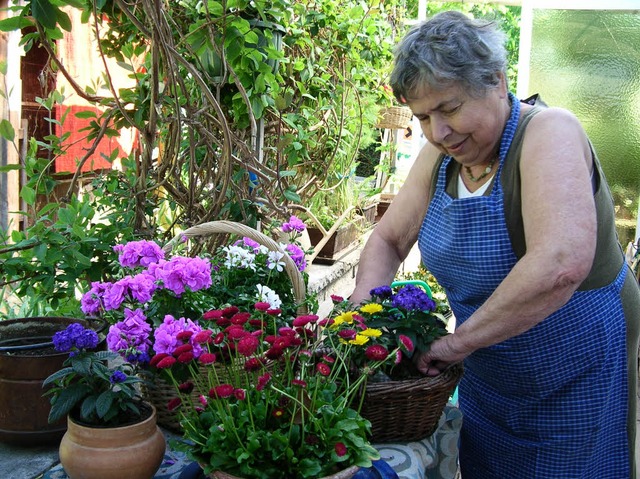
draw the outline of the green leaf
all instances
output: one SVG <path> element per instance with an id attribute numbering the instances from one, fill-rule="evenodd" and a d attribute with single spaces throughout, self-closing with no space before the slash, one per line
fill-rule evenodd
<path id="1" fill-rule="evenodd" d="M 13 170 L 17 170 L 21 169 L 21 165 L 15 164 L 8 164 L 10 165 L 0 166 L 0 173 L 5 173 Z"/>
<path id="2" fill-rule="evenodd" d="M 36 194 L 34 189 L 28 186 L 24 186 L 20 192 L 20 196 L 24 199 L 27 204 L 32 205 L 35 203 L 35 198 Z"/>
<path id="3" fill-rule="evenodd" d="M 283 191 L 283 193 L 286 199 L 292 202 L 299 203 L 301 202 L 301 199 L 299 195 L 294 191 L 288 189 Z"/>
<path id="4" fill-rule="evenodd" d="M 114 398 L 116 397 L 116 393 L 110 390 L 102 392 L 98 398 L 96 402 L 96 411 L 99 417 L 104 417 L 109 411 L 113 403 Z"/>
<path id="5" fill-rule="evenodd" d="M 0 135 L 4 138 L 9 141 L 13 141 L 15 137 L 15 131 L 12 125 L 8 120 L 4 119 L 0 121 Z"/>
<path id="6" fill-rule="evenodd" d="M 22 16 L 18 16 L 14 17 L 10 17 L 0 21 L 0 31 L 4 31 L 7 32 L 15 30 L 19 30 L 33 25 L 33 22 L 27 18 Z M 2 73 L 6 74 L 6 71 Z"/>
<path id="7" fill-rule="evenodd" d="M 32 0 L 32 13 L 34 18 L 47 29 L 52 29 L 52 30 L 56 28 L 56 18 L 57 14 L 56 12 L 57 8 L 52 5 L 48 0 Z"/>
<path id="8" fill-rule="evenodd" d="M 92 118 L 97 118 L 97 114 L 95 111 L 91 110 L 84 110 L 75 113 L 75 117 L 85 119 Z"/>
<path id="9" fill-rule="evenodd" d="M 70 19 L 67 13 L 63 12 L 63 11 L 56 8 L 55 11 L 55 15 L 57 22 L 60 26 L 63 29 L 68 32 L 71 32 L 72 28 L 72 24 Z"/>

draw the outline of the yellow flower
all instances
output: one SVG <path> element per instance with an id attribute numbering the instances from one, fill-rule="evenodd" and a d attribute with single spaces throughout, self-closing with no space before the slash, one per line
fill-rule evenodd
<path id="1" fill-rule="evenodd" d="M 377 303 L 370 303 L 363 305 L 360 309 L 361 312 L 366 313 L 373 314 L 379 312 L 383 310 L 383 306 L 381 304 Z"/>
<path id="2" fill-rule="evenodd" d="M 369 341 L 369 337 L 366 336 L 360 333 L 358 333 L 355 338 L 349 341 L 349 343 L 354 345 L 359 346 L 363 345 Z"/>
<path id="3" fill-rule="evenodd" d="M 379 337 L 382 335 L 382 331 L 380 329 L 372 328 L 368 328 L 364 330 L 357 334 L 369 337 Z"/>
<path id="4" fill-rule="evenodd" d="M 337 316 L 334 320 L 334 322 L 332 326 L 334 328 L 339 325 L 343 323 L 345 323 L 350 324 L 354 322 L 353 315 L 357 313 L 354 311 L 348 311 L 350 312 L 345 312 Z"/>

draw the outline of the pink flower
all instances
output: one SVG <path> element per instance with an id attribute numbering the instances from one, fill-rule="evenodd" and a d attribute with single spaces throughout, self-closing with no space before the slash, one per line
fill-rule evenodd
<path id="1" fill-rule="evenodd" d="M 318 373 L 324 376 L 329 376 L 330 372 L 331 374 L 331 369 L 327 364 L 323 363 L 319 363 L 316 365 L 316 369 Z"/>
<path id="2" fill-rule="evenodd" d="M 178 390 L 183 393 L 188 394 L 194 389 L 194 385 L 192 381 L 187 381 L 178 385 Z"/>
<path id="3" fill-rule="evenodd" d="M 235 398 L 239 400 L 245 400 L 246 396 L 246 390 L 238 388 L 236 389 L 235 389 L 233 395 L 234 393 Z"/>
<path id="4" fill-rule="evenodd" d="M 177 360 L 172 356 L 167 356 L 159 361 L 155 366 L 159 369 L 165 369 L 169 368 L 175 364 Z"/>
<path id="5" fill-rule="evenodd" d="M 331 294 L 333 295 L 330 295 L 331 300 L 335 303 L 339 303 L 345 300 L 344 299 L 342 296 Z"/>
<path id="6" fill-rule="evenodd" d="M 306 315 L 302 316 L 299 316 L 295 318 L 292 325 L 295 327 L 303 327 L 309 324 L 310 323 L 314 323 L 318 320 L 318 316 L 314 315 Z"/>
<path id="7" fill-rule="evenodd" d="M 223 317 L 223 312 L 220 310 L 211 310 L 207 312 L 206 312 L 202 315 L 203 319 L 208 320 L 215 320 L 219 319 Z"/>
<path id="8" fill-rule="evenodd" d="M 177 358 L 178 362 L 183 363 L 181 364 L 186 364 L 190 362 L 194 359 L 194 354 L 192 351 L 188 351 L 180 354 Z"/>
<path id="9" fill-rule="evenodd" d="M 249 372 L 256 371 L 262 368 L 263 364 L 263 363 L 260 359 L 254 357 L 247 359 L 244 365 L 244 367 L 245 371 Z"/>
<path id="10" fill-rule="evenodd" d="M 199 395 L 198 397 L 198 401 L 199 401 L 201 405 L 206 407 L 208 405 L 208 401 L 206 397 L 203 395 Z"/>
<path id="11" fill-rule="evenodd" d="M 169 411 L 173 411 L 181 405 L 182 401 L 180 397 L 175 397 L 177 398 L 172 398 L 167 404 L 167 410 Z"/>

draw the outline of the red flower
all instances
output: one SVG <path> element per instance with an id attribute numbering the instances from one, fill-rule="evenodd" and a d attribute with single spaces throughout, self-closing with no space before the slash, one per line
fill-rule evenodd
<path id="1" fill-rule="evenodd" d="M 243 389 L 238 388 L 236 389 L 235 389 L 233 394 L 237 400 L 245 400 L 246 396 L 246 391 Z"/>
<path id="2" fill-rule="evenodd" d="M 178 386 L 178 390 L 183 393 L 188 394 L 194 389 L 194 384 L 190 381 L 186 381 L 188 382 L 183 383 Z"/>
<path id="3" fill-rule="evenodd" d="M 212 388 L 209 392 L 209 397 L 214 398 L 227 398 L 233 395 L 235 389 L 232 385 L 228 384 L 222 384 Z"/>
<path id="4" fill-rule="evenodd" d="M 181 364 L 186 364 L 190 362 L 194 359 L 194 355 L 192 351 L 188 351 L 180 354 L 177 358 L 178 362 L 183 363 Z"/>
<path id="5" fill-rule="evenodd" d="M 329 318 L 325 318 L 321 320 L 316 323 L 322 327 L 327 327 L 331 326 L 334 322 L 334 320 Z"/>
<path id="6" fill-rule="evenodd" d="M 279 308 L 272 308 L 274 309 L 269 309 L 265 312 L 268 314 L 272 316 L 277 316 L 281 314 L 282 312 L 283 311 Z"/>
<path id="7" fill-rule="evenodd" d="M 331 364 L 335 362 L 335 359 L 330 356 L 325 354 L 325 355 L 322 356 L 322 360 L 326 362 Z"/>
<path id="8" fill-rule="evenodd" d="M 257 391 L 261 391 L 264 389 L 271 379 L 271 375 L 267 372 L 259 377 L 257 382 L 256 389 Z"/>
<path id="9" fill-rule="evenodd" d="M 303 327 L 310 323 L 314 323 L 318 320 L 318 316 L 316 315 L 302 315 L 304 316 L 299 316 L 295 318 L 292 324 L 295 327 Z"/>
<path id="10" fill-rule="evenodd" d="M 207 352 L 202 354 L 199 358 L 199 362 L 204 365 L 209 364 L 215 363 L 217 359 L 215 354 Z"/>
<path id="11" fill-rule="evenodd" d="M 387 349 L 381 345 L 372 345 L 367 347 L 365 351 L 365 355 L 369 360 L 376 361 L 383 360 L 387 357 L 389 353 Z"/>
<path id="12" fill-rule="evenodd" d="M 241 354 L 246 357 L 250 356 L 256 351 L 258 347 L 260 342 L 256 337 L 250 335 L 243 338 L 238 342 L 237 347 L 237 351 Z"/>
<path id="13" fill-rule="evenodd" d="M 180 331 L 176 336 L 177 339 L 183 341 L 188 341 L 193 334 L 193 331 L 186 330 L 184 331 Z"/>
<path id="14" fill-rule="evenodd" d="M 245 331 L 240 325 L 233 325 L 227 328 L 227 334 L 229 339 L 232 340 L 238 340 L 249 335 L 249 332 Z"/>
<path id="15" fill-rule="evenodd" d="M 330 295 L 331 300 L 335 303 L 339 303 L 345 300 L 344 299 L 344 298 L 338 295 L 337 295 L 331 294 L 333 295 Z"/>
<path id="16" fill-rule="evenodd" d="M 211 337 L 213 333 L 213 331 L 209 330 L 203 330 L 196 333 L 193 337 L 193 341 L 198 344 L 209 343 L 212 341 Z"/>
<path id="17" fill-rule="evenodd" d="M 231 319 L 231 323 L 233 324 L 240 325 L 244 325 L 250 318 L 250 313 L 246 312 L 239 312 L 234 315 Z"/>
<path id="18" fill-rule="evenodd" d="M 307 387 L 307 383 L 305 381 L 298 379 L 293 379 L 292 381 L 292 385 L 299 386 L 303 388 L 305 388 Z"/>
<path id="19" fill-rule="evenodd" d="M 277 408 L 273 410 L 272 415 L 276 418 L 281 418 L 284 414 L 284 410 L 281 408 Z"/>
<path id="20" fill-rule="evenodd" d="M 224 313 L 220 310 L 211 310 L 206 312 L 205 312 L 202 317 L 206 320 L 217 320 L 222 318 Z"/>
<path id="21" fill-rule="evenodd" d="M 199 395 L 198 400 L 202 405 L 206 407 L 208 403 L 208 402 L 207 398 L 203 395 Z"/>
<path id="22" fill-rule="evenodd" d="M 406 351 L 410 353 L 413 352 L 414 348 L 414 344 L 413 342 L 408 336 L 400 334 L 398 338 L 402 346 Z"/>
<path id="23" fill-rule="evenodd" d="M 188 344 L 183 344 L 179 346 L 175 349 L 173 353 L 174 357 L 179 357 L 182 353 L 189 352 L 193 351 L 193 348 L 191 344 L 187 343 Z"/>
<path id="24" fill-rule="evenodd" d="M 180 397 L 175 397 L 170 400 L 167 404 L 167 410 L 169 411 L 173 411 L 180 406 L 182 402 Z"/>
<path id="25" fill-rule="evenodd" d="M 284 351 L 284 349 L 275 346 L 270 348 L 266 351 L 265 355 L 268 359 L 275 360 L 279 358 L 283 355 Z"/>
<path id="26" fill-rule="evenodd" d="M 260 359 L 253 357 L 248 359 L 247 360 L 244 365 L 244 367 L 245 371 L 250 372 L 256 371 L 262 368 L 262 367 L 264 363 Z"/>
<path id="27" fill-rule="evenodd" d="M 260 301 L 261 302 L 257 302 L 254 304 L 254 308 L 259 311 L 265 311 L 269 310 L 271 306 L 268 302 L 264 302 Z"/>
<path id="28" fill-rule="evenodd" d="M 222 343 L 224 341 L 225 337 L 224 333 L 220 332 L 215 337 L 213 343 L 214 341 L 214 344 L 218 345 Z"/>
<path id="29" fill-rule="evenodd" d="M 175 364 L 177 359 L 171 356 L 166 356 L 157 363 L 156 366 L 159 369 L 165 369 L 169 368 Z"/>
<path id="30" fill-rule="evenodd" d="M 278 329 L 278 334 L 280 334 L 282 336 L 286 336 L 290 337 L 295 335 L 296 334 L 295 330 L 290 327 L 286 326 L 285 326 Z"/>
<path id="31" fill-rule="evenodd" d="M 340 330 L 338 333 L 339 337 L 346 340 L 351 340 L 355 338 L 357 334 L 357 332 L 353 329 L 343 329 L 345 330 Z"/>
<path id="32" fill-rule="evenodd" d="M 327 364 L 323 363 L 318 363 L 316 366 L 316 371 L 317 369 L 318 373 L 324 376 L 328 376 L 331 372 L 331 369 Z"/>
<path id="33" fill-rule="evenodd" d="M 230 306 L 228 307 L 223 309 L 222 311 L 222 315 L 229 318 L 231 317 L 239 311 L 238 307 L 234 306 Z"/>
<path id="34" fill-rule="evenodd" d="M 152 366 L 156 366 L 157 367 L 158 362 L 159 362 L 163 359 L 169 356 L 167 353 L 159 353 L 152 357 L 149 364 Z"/>
<path id="35" fill-rule="evenodd" d="M 283 349 L 289 347 L 291 344 L 291 338 L 287 336 L 280 336 L 275 338 L 275 340 L 273 344 L 273 347 Z"/>
<path id="36" fill-rule="evenodd" d="M 344 443 L 340 442 L 339 442 L 335 444 L 335 451 L 338 457 L 340 457 L 344 456 L 347 452 L 347 448 Z"/>
<path id="37" fill-rule="evenodd" d="M 264 325 L 264 321 L 261 319 L 257 319 L 253 318 L 248 321 L 248 323 L 249 325 L 254 327 L 257 328 L 262 329 Z"/>

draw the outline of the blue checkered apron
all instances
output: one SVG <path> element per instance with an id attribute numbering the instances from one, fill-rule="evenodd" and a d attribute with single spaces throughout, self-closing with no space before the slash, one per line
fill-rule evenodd
<path id="1" fill-rule="evenodd" d="M 529 331 L 490 347 L 478 350 L 464 360 L 465 372 L 459 387 L 460 407 L 464 415 L 460 446 L 460 463 L 464 479 L 604 479 L 629 478 L 628 442 L 626 434 L 627 392 L 625 326 L 620 297 L 625 271 L 624 266 L 615 281 L 601 289 L 576 292 L 568 303 Z M 445 289 L 458 325 L 462 324 L 492 293 L 518 261 L 511 247 L 505 220 L 500 176 L 510 139 L 500 153 L 500 163 L 491 193 L 487 196 L 453 199 L 445 192 L 446 170 L 452 158 L 446 158 L 439 169 L 436 191 L 422 225 L 418 240 L 423 262 Z"/>

